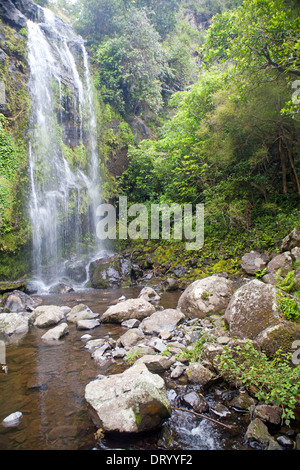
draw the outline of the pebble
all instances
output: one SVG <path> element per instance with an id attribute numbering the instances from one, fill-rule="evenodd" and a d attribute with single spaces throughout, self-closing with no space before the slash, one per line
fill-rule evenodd
<path id="1" fill-rule="evenodd" d="M 171 375 L 170 373 L 171 378 L 175 379 L 178 378 L 184 373 L 185 369 L 183 366 L 179 365 L 177 365 L 171 373 Z"/>
<path id="2" fill-rule="evenodd" d="M 138 328 L 140 324 L 140 321 L 137 319 L 128 319 L 130 320 L 123 321 L 121 324 L 122 327 L 125 327 L 130 329 L 134 328 Z"/>
<path id="3" fill-rule="evenodd" d="M 225 406 L 221 404 L 216 404 L 212 409 L 211 407 L 211 411 L 215 414 L 220 417 L 225 418 L 231 415 L 231 413 L 226 406 Z"/>
<path id="4" fill-rule="evenodd" d="M 225 345 L 228 344 L 229 340 L 230 342 L 230 338 L 227 336 L 221 336 L 217 338 L 217 343 L 221 345 Z"/>
<path id="5" fill-rule="evenodd" d="M 99 326 L 100 324 L 101 323 L 97 320 L 79 320 L 77 323 L 77 328 L 78 330 L 87 329 L 93 329 Z"/>
<path id="6" fill-rule="evenodd" d="M 185 346 L 181 343 L 177 341 L 172 341 L 174 342 L 167 343 L 167 347 L 172 347 L 180 349 L 185 349 Z"/>
<path id="7" fill-rule="evenodd" d="M 91 339 L 92 337 L 92 335 L 88 334 L 86 334 L 82 336 L 81 339 L 83 341 L 87 341 Z"/>
<path id="8" fill-rule="evenodd" d="M 19 425 L 23 415 L 21 412 L 18 411 L 13 413 L 8 416 L 2 421 L 2 425 L 6 427 L 12 427 L 17 426 Z"/>
<path id="9" fill-rule="evenodd" d="M 277 442 L 283 447 L 287 449 L 293 449 L 294 447 L 294 441 L 287 436 L 282 435 L 278 437 L 277 438 Z"/>
<path id="10" fill-rule="evenodd" d="M 116 347 L 112 353 L 112 357 L 117 358 L 123 358 L 127 353 L 126 349 L 118 347 Z"/>
<path id="11" fill-rule="evenodd" d="M 103 339 L 93 339 L 95 340 L 90 340 L 86 343 L 85 348 L 85 349 L 90 350 L 92 350 L 100 347 L 107 342 Z"/>
<path id="12" fill-rule="evenodd" d="M 153 347 L 156 351 L 160 352 L 164 352 L 166 350 L 166 346 L 162 340 L 154 337 L 153 339 L 152 337 L 148 344 L 149 346 Z"/>

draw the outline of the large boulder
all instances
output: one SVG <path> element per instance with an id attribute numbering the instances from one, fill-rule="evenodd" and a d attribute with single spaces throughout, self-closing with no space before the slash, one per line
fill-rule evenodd
<path id="1" fill-rule="evenodd" d="M 160 300 L 160 297 L 153 288 L 149 287 L 144 287 L 141 291 L 138 297 L 141 298 L 143 298 L 149 302 L 156 302 Z"/>
<path id="2" fill-rule="evenodd" d="M 293 263 L 293 259 L 290 252 L 288 251 L 275 256 L 268 264 L 266 268 L 266 272 L 269 273 L 274 274 L 278 272 L 280 269 L 280 274 L 281 276 L 285 276 L 286 274 L 292 270 Z"/>
<path id="3" fill-rule="evenodd" d="M 14 28 L 20 29 L 26 27 L 26 19 L 22 13 L 18 10 L 11 0 L 6 0 L 6 1 L 0 3 L 0 15 L 3 21 L 7 23 Z"/>
<path id="4" fill-rule="evenodd" d="M 252 274 L 252 275 L 259 271 L 264 269 L 266 267 L 269 257 L 264 254 L 254 251 L 250 251 L 252 252 L 247 253 L 242 257 L 241 262 L 241 266 L 244 271 L 248 274 Z"/>
<path id="5" fill-rule="evenodd" d="M 138 299 L 129 299 L 125 301 L 120 302 L 115 305 L 110 306 L 103 314 L 100 318 L 102 323 L 121 323 L 132 318 L 140 320 L 145 318 L 149 316 L 155 312 L 155 307 L 150 303 L 142 298 Z"/>
<path id="6" fill-rule="evenodd" d="M 27 281 L 25 280 L 18 280 L 16 281 L 8 281 L 0 282 L 0 295 L 9 292 L 16 290 L 21 291 L 25 290 L 27 285 Z M 1 57 L 1 53 L 0 55 Z M 0 60 L 1 62 L 1 58 Z"/>
<path id="7" fill-rule="evenodd" d="M 176 309 L 166 309 L 164 310 L 155 312 L 150 316 L 146 318 L 141 322 L 140 327 L 144 333 L 149 334 L 159 334 L 163 330 L 167 330 L 171 331 L 175 329 L 180 322 L 186 317 L 180 310 Z"/>
<path id="8" fill-rule="evenodd" d="M 63 308 L 53 305 L 45 305 L 35 308 L 29 317 L 29 322 L 35 326 L 42 328 L 48 327 L 56 324 L 63 320 L 65 316 Z"/>
<path id="9" fill-rule="evenodd" d="M 235 336 L 241 338 L 255 339 L 262 331 L 269 327 L 277 325 L 282 319 L 278 310 L 276 296 L 277 290 L 273 285 L 266 284 L 256 279 L 241 286 L 233 295 L 226 310 L 224 318 L 229 325 L 231 336 Z"/>
<path id="10" fill-rule="evenodd" d="M 47 331 L 42 337 L 43 340 L 53 342 L 57 341 L 69 333 L 69 329 L 67 324 L 66 323 L 62 323 Z"/>
<path id="11" fill-rule="evenodd" d="M 152 374 L 142 362 L 131 367 L 122 373 L 109 376 L 90 382 L 85 389 L 85 398 L 94 411 L 93 416 L 96 425 L 100 427 L 106 432 L 137 433 L 155 429 L 161 425 L 164 419 L 170 416 L 170 406 L 164 381 L 159 375 Z"/>
<path id="12" fill-rule="evenodd" d="M 1 306 L 4 310 L 8 312 L 15 313 L 26 311 L 31 311 L 35 308 L 42 303 L 42 299 L 39 297 L 32 297 L 23 292 L 18 290 L 15 290 L 11 292 L 4 295 L 2 299 Z"/>
<path id="13" fill-rule="evenodd" d="M 228 305 L 230 299 L 233 293 L 233 285 L 231 281 L 222 277 L 216 276 L 212 276 L 195 281 L 185 290 L 179 299 L 177 307 L 190 318 L 203 318 L 209 315 L 216 314 L 220 314 L 224 313 Z"/>
<path id="14" fill-rule="evenodd" d="M 0 316 L 0 334 L 7 335 L 5 336 L 10 336 L 14 334 L 20 334 L 28 331 L 28 318 L 19 313 L 2 313 Z"/>
<path id="15" fill-rule="evenodd" d="M 257 336 L 256 340 L 261 349 L 265 351 L 267 355 L 271 356 L 280 348 L 287 353 L 291 352 L 294 341 L 300 340 L 300 324 L 289 321 L 283 321 L 275 325 L 269 327 L 264 330 Z"/>
<path id="16" fill-rule="evenodd" d="M 68 278 L 77 283 L 82 283 L 86 281 L 87 277 L 87 273 L 86 266 L 87 262 L 83 260 L 71 260 L 66 263 L 65 268 L 66 274 Z"/>
<path id="17" fill-rule="evenodd" d="M 280 450 L 280 446 L 276 442 L 269 432 L 267 426 L 258 418 L 254 418 L 250 423 L 247 429 L 245 437 L 246 437 L 247 441 L 256 443 L 261 449 L 275 449 Z"/>
<path id="18" fill-rule="evenodd" d="M 252 420 L 256 418 L 260 419 L 262 421 L 268 425 L 269 424 L 276 426 L 280 426 L 282 419 L 283 409 L 279 406 L 264 404 L 259 404 L 259 405 L 251 407 L 251 418 Z"/>
<path id="19" fill-rule="evenodd" d="M 124 286 L 129 286 L 132 284 L 131 277 L 131 270 L 132 268 L 130 260 L 117 255 L 118 256 L 112 256 L 108 258 L 96 260 L 90 263 L 89 270 L 89 275 L 90 279 L 91 287 L 99 289 L 112 288 Z"/>
<path id="20" fill-rule="evenodd" d="M 75 323 L 75 325 L 78 321 L 85 320 L 91 320 L 99 317 L 99 314 L 95 313 L 93 313 L 91 309 L 87 306 L 84 304 L 78 304 L 70 310 L 70 311 L 67 315 L 67 321 L 71 323 Z"/>

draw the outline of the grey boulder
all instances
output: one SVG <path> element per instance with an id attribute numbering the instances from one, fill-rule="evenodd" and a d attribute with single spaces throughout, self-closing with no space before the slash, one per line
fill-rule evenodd
<path id="1" fill-rule="evenodd" d="M 103 314 L 100 319 L 102 323 L 121 323 L 127 320 L 134 319 L 141 320 L 155 312 L 155 307 L 149 302 L 142 298 L 137 299 L 130 299 L 120 302 L 115 305 L 110 306 Z"/>
<path id="2" fill-rule="evenodd" d="M 69 333 L 69 329 L 67 323 L 62 323 L 47 331 L 42 337 L 43 340 L 48 341 L 57 341 Z"/>
<path id="3" fill-rule="evenodd" d="M 231 281 L 219 276 L 212 276 L 195 281 L 185 290 L 179 299 L 177 307 L 179 309 L 190 318 L 204 318 L 207 316 L 214 314 L 221 314 L 225 312 L 233 292 L 233 286 Z"/>
<path id="4" fill-rule="evenodd" d="M 265 255 L 255 251 L 250 251 L 252 252 L 247 253 L 242 257 L 241 262 L 241 266 L 244 271 L 248 274 L 254 274 L 259 271 L 264 269 L 266 266 L 268 261 L 268 257 Z"/>
<path id="5" fill-rule="evenodd" d="M 163 420 L 170 416 L 170 404 L 168 399 L 164 381 L 159 375 L 151 373 L 144 363 L 138 363 L 121 373 L 109 376 L 90 382 L 85 389 L 85 398 L 94 412 L 93 415 L 95 424 L 100 427 L 106 432 L 137 433 L 154 429 L 158 427 L 162 424 Z"/>
<path id="6" fill-rule="evenodd" d="M 29 326 L 28 322 L 28 318 L 19 313 L 2 313 L 0 316 L 0 333 L 6 336 L 10 336 L 16 334 L 27 333 Z"/>
<path id="7" fill-rule="evenodd" d="M 152 315 L 142 321 L 140 327 L 145 334 L 159 334 L 163 330 L 167 329 L 170 331 L 174 330 L 177 326 L 185 317 L 185 316 L 180 310 L 176 309 L 166 309 L 152 313 Z"/>
<path id="8" fill-rule="evenodd" d="M 35 326 L 42 328 L 48 327 L 56 324 L 63 320 L 65 316 L 63 309 L 57 306 L 51 305 L 43 305 L 45 306 L 40 306 L 33 310 L 33 311 L 29 317 L 29 322 Z"/>

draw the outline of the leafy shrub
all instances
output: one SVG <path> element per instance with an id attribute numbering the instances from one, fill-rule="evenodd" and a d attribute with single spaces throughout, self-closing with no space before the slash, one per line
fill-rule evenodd
<path id="1" fill-rule="evenodd" d="M 224 347 L 223 353 L 218 356 L 218 366 L 221 372 L 226 375 L 244 385 L 253 393 L 259 401 L 280 406 L 283 408 L 283 418 L 288 426 L 291 419 L 294 419 L 294 412 L 300 392 L 300 366 L 294 367 L 290 365 L 291 354 L 283 353 L 280 348 L 271 359 L 267 357 L 265 353 L 256 350 L 250 340 L 247 340 L 244 346 L 240 346 Z"/>
<path id="2" fill-rule="evenodd" d="M 186 359 L 190 362 L 197 362 L 201 359 L 203 350 L 203 347 L 206 342 L 210 342 L 211 338 L 209 335 L 204 333 L 200 338 L 193 343 L 193 347 L 190 349 L 183 349 L 181 353 L 178 356 L 179 361 L 183 356 Z"/>
<path id="3" fill-rule="evenodd" d="M 287 320 L 292 321 L 300 321 L 300 307 L 298 303 L 291 298 L 286 296 L 278 291 L 277 298 L 277 304 L 279 309 L 284 315 Z"/>
<path id="4" fill-rule="evenodd" d="M 293 270 L 291 271 L 283 278 L 280 277 L 280 270 L 278 270 L 278 271 L 275 275 L 276 283 L 276 287 L 277 287 L 284 291 L 288 293 L 292 292 L 295 289 L 297 280 L 296 281 L 295 275 L 295 271 Z"/>
<path id="5" fill-rule="evenodd" d="M 137 360 L 143 356 L 143 355 L 142 351 L 138 348 L 137 348 L 132 351 L 129 351 L 125 357 L 124 358 L 130 365 L 134 364 L 136 361 Z"/>

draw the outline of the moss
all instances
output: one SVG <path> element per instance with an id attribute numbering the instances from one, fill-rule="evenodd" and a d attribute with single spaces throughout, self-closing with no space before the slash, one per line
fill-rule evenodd
<path id="1" fill-rule="evenodd" d="M 31 264 L 29 248 L 25 246 L 20 248 L 14 252 L 1 252 L 0 255 L 1 262 L 0 263 L 0 282 L 5 281 L 9 281 L 24 278 L 30 270 L 30 262 Z"/>
<path id="2" fill-rule="evenodd" d="M 73 170 L 76 168 L 80 167 L 81 169 L 86 170 L 87 168 L 87 155 L 85 146 L 81 143 L 76 147 L 75 148 L 71 148 L 66 145 L 62 143 L 61 144 L 64 155 L 70 166 Z"/>
<path id="3" fill-rule="evenodd" d="M 132 410 L 134 411 L 135 419 L 136 424 L 139 429 L 139 425 L 140 426 L 142 422 L 142 418 L 140 412 L 139 413 L 138 407 L 135 408 L 137 408 L 136 410 Z"/>
<path id="4" fill-rule="evenodd" d="M 219 261 L 211 267 L 209 268 L 209 272 L 212 274 L 224 272 L 226 272 L 229 274 L 237 274 L 239 271 L 239 267 L 241 263 L 241 259 L 230 259 L 224 260 L 224 259 Z"/>
<path id="5" fill-rule="evenodd" d="M 207 300 L 211 294 L 211 292 L 209 291 L 203 291 L 202 295 L 201 293 L 201 297 L 203 300 Z"/>
<path id="6" fill-rule="evenodd" d="M 3 293 L 12 291 L 17 290 L 24 290 L 26 287 L 26 281 L 24 280 L 19 280 L 21 281 L 9 282 L 0 282 L 0 294 Z"/>
<path id="7" fill-rule="evenodd" d="M 1 24 L 1 30 L 4 36 L 4 39 L 0 41 L 0 47 L 6 51 L 10 55 L 18 57 L 20 59 L 27 60 L 27 30 L 23 27 L 18 34 L 14 29 L 7 25 Z"/>
<path id="8" fill-rule="evenodd" d="M 0 260 L 0 279 L 14 279 L 20 276 L 25 272 L 27 264 L 19 255 L 20 249 L 28 240 L 30 235 L 26 213 L 26 195 L 28 186 L 28 179 L 26 171 L 28 156 L 26 133 L 29 116 L 30 104 L 27 86 L 28 74 L 26 29 L 22 29 L 21 34 L 0 22 L 0 47 L 6 53 L 0 65 L 0 78 L 5 86 L 5 116 L 0 114 Z"/>

